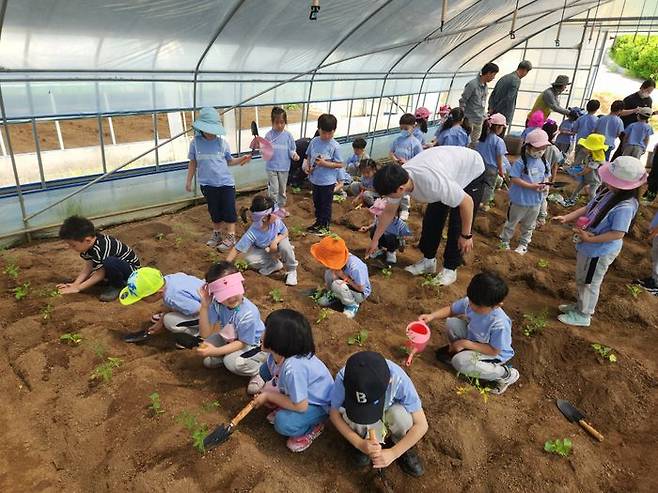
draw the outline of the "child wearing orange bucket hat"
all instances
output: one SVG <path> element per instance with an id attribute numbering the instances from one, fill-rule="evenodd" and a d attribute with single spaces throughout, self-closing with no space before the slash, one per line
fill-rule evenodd
<path id="1" fill-rule="evenodd" d="M 577 201 L 580 191 L 587 186 L 589 187 L 589 196 L 590 200 L 594 198 L 598 189 L 601 184 L 601 180 L 598 171 L 599 167 L 605 162 L 605 151 L 609 148 L 605 141 L 605 136 L 597 133 L 592 133 L 586 138 L 579 139 L 578 144 L 583 150 L 586 156 L 583 163 L 581 171 L 573 176 L 582 177 L 577 186 L 569 199 L 565 200 L 565 205 L 568 207 L 574 206 Z"/>
<path id="2" fill-rule="evenodd" d="M 311 246 L 311 253 L 313 257 L 326 267 L 324 278 L 327 290 L 317 303 L 322 306 L 330 306 L 334 298 L 338 300 L 344 305 L 343 314 L 350 319 L 355 317 L 360 306 L 371 293 L 371 286 L 367 266 L 362 260 L 349 252 L 343 239 L 337 236 L 333 235 L 324 238 L 319 242 Z"/>
<path id="3" fill-rule="evenodd" d="M 458 373 L 466 375 L 476 375 L 479 379 L 494 382 L 496 386 L 490 392 L 494 394 L 501 394 L 520 377 L 519 371 L 507 364 L 514 355 L 511 330 L 512 322 L 502 308 L 502 304 L 508 293 L 508 287 L 504 280 L 496 274 L 488 272 L 481 272 L 473 277 L 467 289 L 467 296 L 432 313 L 419 315 L 419 320 L 428 323 L 434 320 L 446 319 L 446 333 L 449 340 L 447 351 L 452 366 Z M 437 353 L 437 358 L 444 352 L 442 347 Z"/>

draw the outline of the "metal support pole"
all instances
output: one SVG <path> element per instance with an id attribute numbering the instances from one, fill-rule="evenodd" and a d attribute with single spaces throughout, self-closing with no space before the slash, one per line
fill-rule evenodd
<path id="1" fill-rule="evenodd" d="M 390 102 L 390 105 L 388 115 L 387 123 L 386 128 L 389 129 L 390 127 L 390 123 L 393 110 L 393 99 L 391 98 L 389 98 Z"/>
<path id="2" fill-rule="evenodd" d="M 571 89 L 567 97 L 566 107 L 568 108 L 575 88 L 576 78 L 581 57 L 588 26 L 586 22 L 583 26 L 583 29 L 578 51 L 577 57 L 576 59 L 572 76 L 572 84 Z"/>
<path id="3" fill-rule="evenodd" d="M 99 140 L 101 156 L 102 165 L 103 173 L 107 173 L 107 166 L 105 150 L 104 139 L 104 134 L 102 120 L 102 116 L 98 113 L 97 120 L 98 124 Z"/>
<path id="4" fill-rule="evenodd" d="M 35 151 L 38 165 L 41 184 L 41 188 L 44 189 L 46 188 L 46 184 L 41 154 L 39 138 L 36 125 L 36 121 L 33 117 L 31 120 L 33 137 L 35 144 Z"/>
<path id="5" fill-rule="evenodd" d="M 597 35 L 595 43 L 590 62 L 586 84 L 585 89 L 583 93 L 580 106 L 582 107 L 585 105 L 585 101 L 590 96 L 588 96 L 591 92 L 593 85 L 594 80 L 592 77 L 594 62 L 596 55 L 596 51 L 598 47 L 601 33 L 601 29 L 597 30 Z"/>
<path id="6" fill-rule="evenodd" d="M 350 134 L 351 121 L 352 115 L 353 107 L 354 99 L 350 100 L 349 109 L 348 123 L 347 130 L 347 135 L 349 138 Z"/>
<path id="7" fill-rule="evenodd" d="M 60 150 L 64 150 L 64 146 L 61 129 L 60 124 L 58 120 L 55 120 L 54 123 L 55 123 L 56 131 L 60 148 Z M 57 114 L 56 106 L 53 94 L 49 90 L 49 93 L 52 109 L 54 115 L 58 115 Z"/>
<path id="8" fill-rule="evenodd" d="M 157 173 L 159 170 L 159 162 L 158 139 L 158 126 L 157 117 L 156 113 L 153 113 L 152 117 L 153 121 L 153 132 L 154 136 L 155 154 L 155 169 Z"/>
<path id="9" fill-rule="evenodd" d="M 242 123 L 242 108 L 238 108 L 233 110 L 238 112 L 237 139 L 237 153 L 241 152 L 241 145 Z M 257 115 L 257 109 L 255 106 L 256 113 Z"/>

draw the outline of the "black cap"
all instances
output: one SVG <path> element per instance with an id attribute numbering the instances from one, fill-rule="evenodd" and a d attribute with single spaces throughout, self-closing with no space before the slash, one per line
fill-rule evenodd
<path id="1" fill-rule="evenodd" d="M 365 351 L 352 355 L 346 362 L 344 377 L 345 397 L 344 407 L 348 418 L 356 424 L 369 425 L 375 423 L 383 418 L 386 392 L 390 381 L 390 370 L 386 360 L 379 352 Z"/>

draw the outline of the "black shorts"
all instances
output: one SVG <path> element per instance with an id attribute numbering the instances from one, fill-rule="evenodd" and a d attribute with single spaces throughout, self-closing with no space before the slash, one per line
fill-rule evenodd
<path id="1" fill-rule="evenodd" d="M 237 223 L 236 200 L 236 196 L 235 187 L 231 186 L 216 187 L 203 185 L 200 188 L 203 195 L 206 199 L 209 213 L 213 222 L 216 223 L 224 222 L 229 223 Z"/>

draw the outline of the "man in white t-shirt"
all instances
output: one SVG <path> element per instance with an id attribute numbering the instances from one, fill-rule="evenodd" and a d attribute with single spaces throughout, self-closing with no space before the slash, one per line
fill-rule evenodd
<path id="1" fill-rule="evenodd" d="M 466 147 L 440 146 L 427 149 L 408 161 L 404 166 L 390 165 L 378 170 L 374 178 L 374 189 L 388 201 L 387 206 L 379 217 L 378 225 L 366 254 L 376 252 L 380 238 L 394 218 L 402 196 L 409 193 L 415 200 L 428 204 L 424 217 L 419 247 L 425 258 L 405 269 L 414 275 L 419 275 L 436 272 L 436 255 L 446 220 L 449 216 L 447 244 L 444 253 L 443 269 L 436 278 L 441 286 L 454 283 L 457 277 L 456 270 L 463 262 L 462 255 L 473 249 L 472 230 L 474 215 L 482 199 L 484 164 L 479 153 Z"/>

